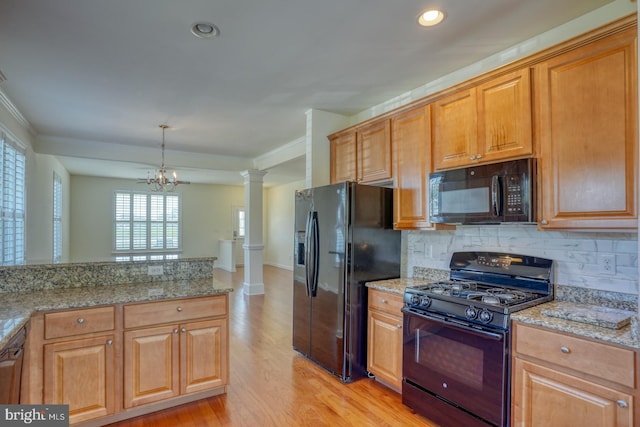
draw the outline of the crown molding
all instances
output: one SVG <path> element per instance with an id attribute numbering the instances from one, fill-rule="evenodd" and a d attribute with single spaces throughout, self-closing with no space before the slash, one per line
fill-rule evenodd
<path id="1" fill-rule="evenodd" d="M 30 123 L 22 114 L 9 98 L 7 94 L 0 88 L 0 104 L 4 106 L 11 115 L 15 118 L 17 122 L 33 136 L 37 136 L 37 133 L 33 127 Z"/>

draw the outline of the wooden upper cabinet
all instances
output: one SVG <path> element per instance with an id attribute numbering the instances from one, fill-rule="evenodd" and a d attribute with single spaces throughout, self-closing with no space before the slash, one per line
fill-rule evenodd
<path id="1" fill-rule="evenodd" d="M 433 108 L 433 127 L 434 131 L 433 150 L 433 162 L 435 170 L 464 166 L 472 162 L 471 157 L 475 156 L 477 144 L 477 119 L 476 90 L 474 88 L 460 91 L 436 101 Z"/>
<path id="2" fill-rule="evenodd" d="M 462 167 L 482 162 L 494 162 L 499 160 L 529 156 L 533 153 L 532 133 L 531 80 L 529 67 L 494 78 L 487 82 L 472 88 L 460 91 L 436 101 L 434 105 L 434 166 L 436 170 Z"/>
<path id="3" fill-rule="evenodd" d="M 529 67 L 494 79 L 477 87 L 478 127 L 477 152 L 476 156 L 477 160 L 490 162 L 503 159 L 527 156 L 532 154 L 532 113 L 531 72 Z"/>
<path id="4" fill-rule="evenodd" d="M 357 150 L 356 137 L 356 132 L 354 130 L 344 133 L 330 136 L 330 183 L 336 183 L 356 180 L 356 154 Z"/>
<path id="5" fill-rule="evenodd" d="M 384 119 L 365 126 L 357 130 L 357 181 L 361 183 L 367 183 L 378 182 L 392 179 L 392 158 L 391 135 L 391 125 L 389 119 Z"/>
<path id="6" fill-rule="evenodd" d="M 635 28 L 607 37 L 548 60 L 535 67 L 537 118 L 537 133 L 541 146 L 539 200 L 540 228 L 627 229 L 637 228 L 637 109 L 637 38 Z"/>
<path id="7" fill-rule="evenodd" d="M 428 208 L 428 183 L 430 168 L 430 151 L 431 147 L 430 134 L 430 117 L 431 105 L 408 111 L 392 118 L 394 190 L 394 229 L 417 229 L 430 227 Z"/>

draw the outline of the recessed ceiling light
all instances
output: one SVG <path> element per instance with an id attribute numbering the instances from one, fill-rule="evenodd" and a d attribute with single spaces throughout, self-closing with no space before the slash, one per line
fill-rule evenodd
<path id="1" fill-rule="evenodd" d="M 202 38 L 212 38 L 217 36 L 220 34 L 220 30 L 214 24 L 207 22 L 197 22 L 192 25 L 191 29 L 191 33 L 197 37 Z"/>
<path id="2" fill-rule="evenodd" d="M 419 15 L 418 19 L 418 23 L 422 26 L 433 26 L 442 22 L 444 18 L 444 14 L 442 11 L 435 9 L 426 10 L 426 11 Z"/>

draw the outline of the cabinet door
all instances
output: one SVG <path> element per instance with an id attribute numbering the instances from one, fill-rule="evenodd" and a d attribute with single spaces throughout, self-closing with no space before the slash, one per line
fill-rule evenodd
<path id="1" fill-rule="evenodd" d="M 428 208 L 428 182 L 430 169 L 430 149 L 431 145 L 430 136 L 430 105 L 411 110 L 393 118 L 392 122 L 394 189 L 394 229 L 417 229 L 430 227 Z"/>
<path id="2" fill-rule="evenodd" d="M 514 426 L 539 427 L 553 426 L 558 427 L 588 426 L 593 427 L 634 427 L 633 404 L 633 396 L 535 364 L 515 358 L 514 374 L 512 416 Z"/>
<path id="3" fill-rule="evenodd" d="M 388 315 L 375 310 L 369 310 L 368 333 L 367 370 L 374 374 L 380 379 L 400 391 L 402 384 L 402 318 Z"/>
<path id="4" fill-rule="evenodd" d="M 179 330 L 178 325 L 127 331 L 124 334 L 124 407 L 129 408 L 179 395 Z"/>
<path id="5" fill-rule="evenodd" d="M 474 162 L 477 151 L 477 121 L 476 88 L 460 91 L 436 101 L 433 107 L 433 122 L 434 136 L 433 145 L 434 169 L 438 170 L 469 165 Z"/>
<path id="6" fill-rule="evenodd" d="M 363 183 L 368 183 L 392 179 L 392 158 L 391 137 L 390 120 L 383 120 L 363 127 L 357 131 L 357 181 Z"/>
<path id="7" fill-rule="evenodd" d="M 478 143 L 476 159 L 480 161 L 494 161 L 517 157 L 521 157 L 532 154 L 532 120 L 531 85 L 530 69 L 526 68 L 494 79 L 477 87 L 478 117 Z"/>
<path id="8" fill-rule="evenodd" d="M 637 228 L 637 119 L 637 54 L 635 30 L 628 30 L 555 57 L 535 67 L 536 84 L 537 126 L 541 149 L 540 224 L 541 228 Z"/>
<path id="9" fill-rule="evenodd" d="M 228 376 L 227 345 L 227 319 L 218 319 L 207 321 L 197 322 L 181 325 L 180 347 L 181 363 L 181 394 L 205 390 L 226 385 Z"/>
<path id="10" fill-rule="evenodd" d="M 356 156 L 357 148 L 355 131 L 351 131 L 331 139 L 330 144 L 330 180 L 332 184 L 342 182 L 356 180 Z"/>
<path id="11" fill-rule="evenodd" d="M 107 335 L 92 338 L 88 338 L 49 344 L 44 345 L 44 404 L 69 404 L 69 420 L 71 424 L 100 417 L 114 413 L 115 403 L 115 362 L 113 346 L 114 335 Z"/>

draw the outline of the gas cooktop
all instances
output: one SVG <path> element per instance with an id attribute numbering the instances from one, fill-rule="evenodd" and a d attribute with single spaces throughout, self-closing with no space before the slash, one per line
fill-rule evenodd
<path id="1" fill-rule="evenodd" d="M 406 288 L 404 296 L 405 306 L 412 311 L 452 317 L 489 326 L 507 329 L 509 324 L 509 313 L 533 306 L 553 299 L 552 268 L 552 260 L 522 255 L 491 252 L 457 252 L 452 255 L 450 266 L 451 271 L 449 280 L 426 283 Z"/>

